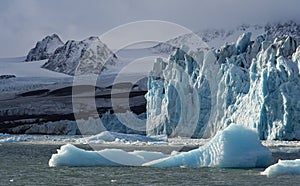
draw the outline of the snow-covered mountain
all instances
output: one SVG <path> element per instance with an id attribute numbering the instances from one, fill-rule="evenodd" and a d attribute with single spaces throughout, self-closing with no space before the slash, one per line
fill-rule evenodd
<path id="1" fill-rule="evenodd" d="M 64 44 L 61 40 L 57 34 L 54 34 L 50 36 L 46 36 L 42 41 L 38 41 L 35 47 L 31 49 L 26 57 L 26 60 L 24 61 L 37 61 L 47 59 L 52 55 L 57 48 L 62 46 Z"/>
<path id="2" fill-rule="evenodd" d="M 47 69 L 53 71 L 70 75 L 74 75 L 76 70 L 78 75 L 90 73 L 96 74 L 103 73 L 117 73 L 132 61 L 127 59 L 117 59 L 116 55 L 97 37 L 90 37 L 82 41 L 78 41 L 70 40 L 64 45 L 56 34 L 51 35 L 36 44 L 38 45 L 31 50 L 26 59 L 26 61 L 31 61 L 45 59 L 49 59 L 42 67 Z M 292 21 L 289 22 L 272 24 L 267 24 L 263 26 L 259 25 L 241 25 L 235 28 L 229 29 L 209 29 L 183 35 L 149 48 L 150 53 L 167 56 L 175 49 L 183 45 L 187 45 L 190 49 L 195 50 L 198 48 L 205 50 L 219 48 L 226 43 L 234 43 L 240 35 L 246 32 L 252 32 L 252 37 L 256 37 L 262 34 L 265 34 L 269 37 L 280 37 L 285 34 L 299 39 L 300 33 L 300 25 Z M 135 50 L 127 50 L 128 52 L 139 53 L 139 50 L 133 51 Z M 143 54 L 145 51 L 140 50 Z"/>
<path id="3" fill-rule="evenodd" d="M 187 52 L 186 48 L 178 49 L 165 61 L 158 59 L 149 78 L 149 90 L 147 94 L 147 131 L 149 135 L 160 134 L 165 134 L 172 136 L 212 137 L 220 130 L 233 123 L 244 125 L 257 131 L 261 139 L 300 140 L 300 129 L 299 125 L 300 117 L 300 78 L 299 74 L 300 68 L 299 54 L 300 48 L 300 42 L 291 36 L 285 35 L 274 39 L 267 34 L 254 37 L 250 41 L 251 33 L 243 33 L 234 44 L 227 44 L 219 48 L 205 52 L 201 51 Z"/>
<path id="4" fill-rule="evenodd" d="M 254 38 L 262 34 L 266 34 L 267 36 L 274 37 L 280 37 L 284 35 L 288 35 L 296 38 L 300 38 L 300 25 L 292 21 L 287 22 L 279 23 L 269 23 L 265 25 L 249 25 L 245 24 L 235 27 L 237 28 L 221 29 L 208 29 L 182 35 L 168 41 L 159 44 L 153 47 L 153 49 L 163 52 L 169 52 L 175 50 L 173 49 L 182 45 L 187 45 L 190 49 L 195 50 L 198 48 L 205 49 L 215 48 L 219 48 L 227 43 L 230 44 L 235 42 L 240 35 L 246 32 L 251 32 L 253 38 Z"/>
<path id="5" fill-rule="evenodd" d="M 58 72 L 70 75 L 75 75 L 75 71 L 77 75 L 84 74 L 98 74 L 104 70 L 110 65 L 115 65 L 116 55 L 103 43 L 102 43 L 98 37 L 90 37 L 82 41 L 78 41 L 70 40 L 64 45 L 56 49 L 53 55 L 51 55 L 49 59 L 42 67 L 52 71 Z"/>

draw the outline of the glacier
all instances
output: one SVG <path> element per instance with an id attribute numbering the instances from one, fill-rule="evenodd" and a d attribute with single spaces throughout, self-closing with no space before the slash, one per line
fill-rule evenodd
<path id="1" fill-rule="evenodd" d="M 156 61 L 148 79 L 148 92 L 145 96 L 147 100 L 147 122 L 146 126 L 148 135 L 154 135 L 165 134 L 169 136 L 182 136 L 200 138 L 209 138 L 213 136 L 220 130 L 227 127 L 232 123 L 239 123 L 257 131 L 260 139 L 281 140 L 300 140 L 299 124 L 300 120 L 300 83 L 299 69 L 300 39 L 285 35 L 275 38 L 266 34 L 260 35 L 251 41 L 251 32 L 242 34 L 234 44 L 226 44 L 218 49 L 207 50 L 190 50 L 185 46 L 176 49 L 166 61 L 159 58 Z"/>
<path id="2" fill-rule="evenodd" d="M 186 152 L 173 153 L 170 155 L 164 154 L 160 152 L 142 151 L 125 152 L 125 151 L 118 149 L 107 149 L 99 151 L 87 151 L 76 147 L 70 144 L 64 145 L 55 154 L 54 153 L 49 161 L 49 167 L 64 166 L 142 166 L 165 167 L 177 167 L 181 166 L 198 167 L 203 167 L 207 166 L 212 167 L 230 167 L 234 168 L 257 167 L 268 167 L 272 156 L 270 151 L 260 143 L 257 132 L 240 125 L 232 125 L 222 131 L 219 131 L 216 136 L 207 143 L 197 149 Z"/>

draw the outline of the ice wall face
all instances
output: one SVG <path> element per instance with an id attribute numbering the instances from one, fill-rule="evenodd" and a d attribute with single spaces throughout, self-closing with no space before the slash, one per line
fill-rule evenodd
<path id="1" fill-rule="evenodd" d="M 207 110 L 207 105 L 205 100 L 207 95 L 201 93 L 203 89 L 197 87 L 197 81 L 200 65 L 198 61 L 202 62 L 204 53 L 200 52 L 194 55 L 200 60 L 196 61 L 191 56 L 186 53 L 187 49 L 181 48 L 183 49 L 177 49 L 169 58 L 167 64 L 161 59 L 156 60 L 153 71 L 152 71 L 148 80 L 149 82 L 148 93 L 146 94 L 147 104 L 147 128 L 148 134 L 166 134 L 170 136 L 187 136 L 200 137 L 200 131 L 203 121 L 207 118 L 202 114 L 206 114 Z M 195 136 L 193 131 L 197 131 Z M 201 107 L 198 105 L 204 103 Z"/>
<path id="2" fill-rule="evenodd" d="M 299 127 L 300 115 L 300 110 L 299 93 L 300 89 L 299 68 L 297 61 L 292 59 L 293 53 L 296 51 L 297 43 L 292 37 L 284 37 L 281 39 L 275 39 L 272 43 L 262 42 L 262 50 L 258 52 L 256 59 L 252 63 L 249 69 L 250 85 L 250 91 L 234 105 L 236 111 L 229 110 L 229 113 L 232 113 L 232 120 L 236 121 L 240 121 L 244 120 L 247 126 L 257 128 L 261 139 L 283 139 L 285 140 L 300 139 Z"/>
<path id="3" fill-rule="evenodd" d="M 250 39 L 252 33 L 245 33 L 239 37 L 236 43 L 232 45 L 226 45 L 217 50 L 213 50 L 206 53 L 202 52 L 183 52 L 184 48 L 176 50 L 167 61 L 157 60 L 149 79 L 149 90 L 146 96 L 147 102 L 147 131 L 149 135 L 165 133 L 170 136 L 211 137 L 219 130 L 226 127 L 232 123 L 239 123 L 257 130 L 261 139 L 280 139 L 285 140 L 300 139 L 300 98 L 299 57 L 300 51 L 297 40 L 289 36 L 274 39 L 266 35 L 259 36 L 252 41 Z"/>

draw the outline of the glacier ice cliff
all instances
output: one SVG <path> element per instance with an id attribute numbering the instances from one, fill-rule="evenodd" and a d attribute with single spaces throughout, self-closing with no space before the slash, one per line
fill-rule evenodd
<path id="1" fill-rule="evenodd" d="M 274 38 L 268 34 L 260 35 L 251 41 L 251 33 L 243 33 L 234 44 L 226 44 L 218 49 L 193 51 L 185 47 L 178 48 L 166 61 L 159 58 L 155 62 L 153 69 L 150 73 L 148 81 L 148 92 L 145 96 L 147 100 L 147 135 L 165 134 L 173 136 L 202 137 L 206 138 L 214 136 L 218 130 L 225 128 L 232 123 L 238 123 L 258 131 L 260 139 L 300 140 L 300 82 L 299 72 L 300 54 L 299 39 L 287 35 Z"/>
<path id="2" fill-rule="evenodd" d="M 43 122 L 39 123 L 34 119 L 27 120 L 23 120 L 24 124 L 22 124 L 6 129 L 5 132 L 13 133 L 18 134 L 22 133 L 27 134 L 49 134 L 60 135 L 64 134 L 67 135 L 88 134 L 86 135 L 92 134 L 96 134 L 100 133 L 104 131 L 109 131 L 113 133 L 136 134 L 145 135 L 145 131 L 141 131 L 137 130 L 131 128 L 131 126 L 145 125 L 146 118 L 145 113 L 138 115 L 134 113 L 128 111 L 124 113 L 114 113 L 112 114 L 108 112 L 104 113 L 100 118 L 96 118 L 90 117 L 86 119 L 70 120 L 64 120 Z M 30 124 L 26 124 L 26 122 L 34 122 Z M 126 124 L 130 121 L 130 125 Z"/>

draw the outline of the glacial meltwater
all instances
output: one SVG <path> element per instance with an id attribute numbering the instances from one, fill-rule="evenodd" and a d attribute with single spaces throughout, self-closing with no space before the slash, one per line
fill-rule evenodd
<path id="1" fill-rule="evenodd" d="M 265 168 L 243 169 L 199 168 L 188 168 L 182 167 L 164 168 L 142 167 L 49 167 L 48 162 L 51 157 L 62 144 L 48 143 L 17 142 L 19 143 L 0 143 L 0 185 L 299 185 L 300 181 L 300 175 L 285 175 L 273 177 L 268 177 L 260 174 Z M 299 149 L 293 148 L 295 150 L 283 150 L 283 146 L 275 145 L 271 147 L 273 155 L 272 165 L 279 159 L 295 159 L 300 157 Z M 142 149 L 160 151 L 166 153 L 172 152 L 175 148 L 171 145 L 160 145 L 137 147 L 130 145 L 122 145 L 122 149 L 130 151 L 137 148 Z M 113 148 L 103 144 L 99 144 L 98 149 Z M 78 147 L 91 150 L 88 145 L 76 145 Z"/>

